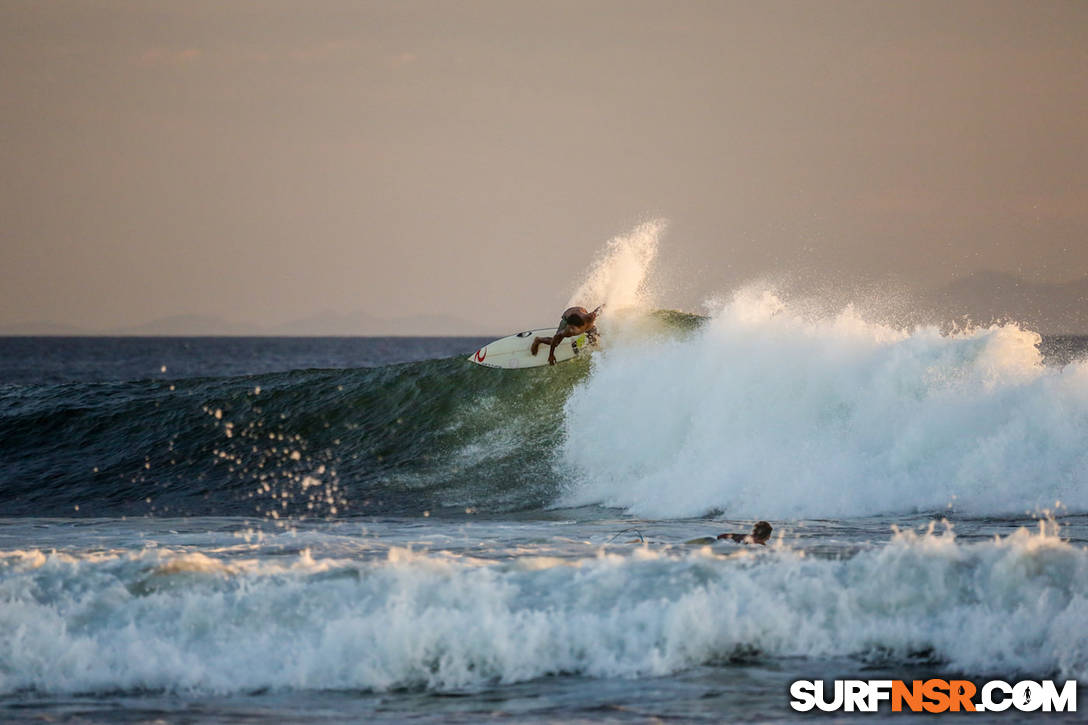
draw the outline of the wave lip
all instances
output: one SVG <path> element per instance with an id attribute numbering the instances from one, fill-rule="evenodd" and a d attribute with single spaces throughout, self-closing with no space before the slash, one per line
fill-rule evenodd
<path id="1" fill-rule="evenodd" d="M 887 546 L 840 561 L 807 557 L 786 547 L 722 558 L 705 549 L 682 555 L 644 549 L 569 562 L 491 563 L 394 550 L 385 562 L 313 559 L 307 552 L 292 561 L 222 561 L 210 556 L 155 552 L 74 556 L 22 551 L 0 557 L 0 695 L 28 690 L 46 693 L 141 691 L 230 694 L 260 690 L 387 690 L 405 687 L 448 692 L 569 672 L 596 677 L 658 676 L 734 657 L 854 657 L 888 664 L 924 657 L 970 675 L 1088 677 L 1088 552 L 1051 536 L 1023 531 L 1002 540 L 962 545 L 951 535 L 900 533 Z"/>
<path id="2" fill-rule="evenodd" d="M 578 386 L 566 405 L 564 461 L 573 484 L 562 502 L 573 505 L 600 503 L 647 517 L 686 517 L 720 509 L 745 518 L 817 518 L 953 508 L 972 514 L 1018 513 L 1052 507 L 1058 500 L 1075 512 L 1088 509 L 1088 362 L 1074 362 L 1061 369 L 1043 367 L 1036 334 L 1008 324 L 942 336 L 934 327 L 906 331 L 864 321 L 851 307 L 833 318 L 808 319 L 770 293 L 745 289 L 690 338 L 611 348 L 594 358 L 592 374 Z"/>

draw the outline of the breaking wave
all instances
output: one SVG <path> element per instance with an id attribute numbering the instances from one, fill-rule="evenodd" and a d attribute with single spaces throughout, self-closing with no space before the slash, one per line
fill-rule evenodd
<path id="1" fill-rule="evenodd" d="M 1051 535 L 1021 531 L 1005 539 L 966 544 L 946 535 L 900 533 L 887 546 L 840 561 L 807 557 L 786 547 L 722 558 L 707 549 L 681 554 L 644 548 L 567 561 L 525 558 L 500 563 L 396 550 L 377 562 L 299 557 L 249 560 L 155 550 L 123 554 L 70 555 L 37 551 L 6 553 L 0 560 L 4 603 L 0 615 L 0 695 L 25 690 L 58 693 L 157 691 L 221 694 L 296 689 L 385 691 L 404 687 L 451 692 L 563 673 L 605 677 L 659 676 L 703 664 L 768 657 L 853 657 L 883 664 L 928 662 L 967 674 L 1022 673 L 1081 679 L 1088 677 L 1088 649 L 1083 624 L 1088 616 L 1088 553 Z"/>
<path id="2" fill-rule="evenodd" d="M 956 510 L 973 514 L 1021 514 L 1062 503 L 1077 512 L 1088 509 L 1088 364 L 1082 360 L 1060 367 L 1045 367 L 1037 334 L 1009 324 L 943 334 L 932 326 L 905 330 L 866 321 L 851 307 L 834 316 L 807 316 L 767 290 L 753 288 L 740 291 L 695 332 L 681 339 L 666 336 L 612 347 L 593 358 L 591 374 L 577 384 L 564 409 L 566 474 L 577 482 L 562 499 L 565 505 L 599 503 L 649 517 L 688 517 L 721 510 L 744 518 L 854 516 L 888 512 Z"/>

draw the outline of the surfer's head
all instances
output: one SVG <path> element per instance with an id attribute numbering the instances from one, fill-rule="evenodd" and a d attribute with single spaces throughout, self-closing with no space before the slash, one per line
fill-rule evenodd
<path id="1" fill-rule="evenodd" d="M 583 307 L 574 307 L 566 309 L 561 318 L 563 324 L 572 327 L 580 327 L 585 325 L 590 315 Z"/>
<path id="2" fill-rule="evenodd" d="M 773 529 L 769 523 L 765 521 L 758 521 L 753 527 L 752 533 L 751 535 L 753 540 L 761 542 L 766 541 L 770 536 Z"/>
<path id="3" fill-rule="evenodd" d="M 566 309 L 561 317 L 561 326 L 575 328 L 580 330 L 588 327 L 592 325 L 602 309 L 603 305 L 597 308 L 592 312 L 587 311 L 584 307 L 577 306 Z"/>

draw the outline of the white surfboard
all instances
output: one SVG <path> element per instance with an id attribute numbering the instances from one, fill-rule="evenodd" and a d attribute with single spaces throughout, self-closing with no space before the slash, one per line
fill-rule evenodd
<path id="1" fill-rule="evenodd" d="M 548 364 L 549 345 L 541 344 L 535 356 L 531 354 L 531 346 L 535 337 L 550 337 L 556 332 L 556 328 L 552 327 L 525 331 L 499 339 L 478 349 L 468 360 L 482 366 L 507 369 L 514 369 L 544 366 Z M 555 356 L 557 363 L 588 355 L 591 345 L 588 334 L 583 334 L 564 339 L 555 350 Z"/>

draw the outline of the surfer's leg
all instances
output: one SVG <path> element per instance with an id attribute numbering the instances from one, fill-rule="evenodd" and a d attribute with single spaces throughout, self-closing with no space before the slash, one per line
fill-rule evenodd
<path id="1" fill-rule="evenodd" d="M 552 337 L 536 337 L 533 342 L 531 346 L 531 354 L 535 356 L 538 352 L 539 346 L 542 344 L 551 346 L 552 342 Z"/>

